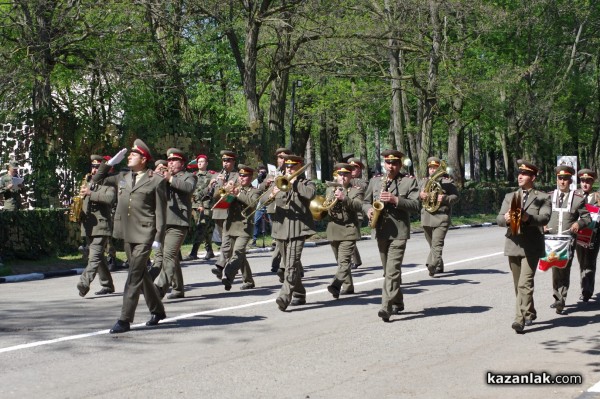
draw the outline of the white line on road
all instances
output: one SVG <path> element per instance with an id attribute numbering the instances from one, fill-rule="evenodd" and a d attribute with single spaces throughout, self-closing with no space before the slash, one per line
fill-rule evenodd
<path id="1" fill-rule="evenodd" d="M 39 341 L 3 348 L 0 349 L 0 353 L 3 353 L 47 345 L 90 337 L 100 335 L 108 334 L 110 330 L 106 329 L 89 333 L 67 336 L 45 341 Z M 167 322 L 191 318 L 199 316 L 224 312 L 234 310 L 257 306 L 274 302 L 276 298 L 243 304 L 239 305 L 215 309 L 193 313 L 183 314 L 178 316 L 165 319 L 162 323 Z M 497 256 L 503 254 L 503 252 L 497 252 L 481 256 L 465 259 L 458 261 L 445 264 L 445 266 L 449 266 Z M 383 277 L 382 277 L 354 283 L 355 286 L 359 286 L 369 284 L 383 280 Z M 428 270 L 425 268 L 421 268 L 410 271 L 402 272 L 403 276 Z M 306 295 L 313 295 L 327 292 L 327 289 L 321 289 L 309 292 Z M 144 327 L 145 323 L 131 325 L 132 329 Z"/>

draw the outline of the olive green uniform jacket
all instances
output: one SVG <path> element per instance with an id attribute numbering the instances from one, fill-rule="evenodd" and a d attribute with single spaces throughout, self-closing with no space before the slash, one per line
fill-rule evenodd
<path id="1" fill-rule="evenodd" d="M 327 238 L 332 241 L 358 240 L 361 238 L 358 215 L 362 212 L 362 208 L 364 193 L 360 187 L 355 186 L 344 188 L 346 195 L 343 201 L 339 201 L 328 211 L 329 221 L 327 227 Z M 333 194 L 336 189 L 335 187 L 328 187 L 326 193 L 326 198 L 334 198 Z"/>

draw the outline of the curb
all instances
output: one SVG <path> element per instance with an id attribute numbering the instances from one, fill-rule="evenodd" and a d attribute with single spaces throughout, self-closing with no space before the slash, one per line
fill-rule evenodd
<path id="1" fill-rule="evenodd" d="M 66 270 L 41 273 L 35 273 L 23 274 L 0 277 L 0 283 L 11 283 L 40 280 L 52 278 L 80 275 L 85 269 L 81 268 Z M 450 227 L 449 230 L 468 228 L 472 228 L 489 227 L 497 224 L 495 223 L 480 223 L 482 224 L 463 225 Z M 329 240 L 320 240 L 318 241 L 305 242 L 304 247 L 309 248 L 331 244 Z M 273 251 L 273 247 L 269 246 L 262 248 L 251 248 L 246 251 L 250 254 L 257 253 L 264 253 Z M 370 235 L 361 236 L 361 240 L 367 240 L 372 239 Z M 422 230 L 410 231 L 414 234 L 422 233 Z M 216 256 L 220 255 L 220 251 L 214 253 Z"/>

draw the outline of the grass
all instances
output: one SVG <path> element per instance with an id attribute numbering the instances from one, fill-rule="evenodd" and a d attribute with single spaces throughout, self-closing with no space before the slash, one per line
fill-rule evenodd
<path id="1" fill-rule="evenodd" d="M 15 274 L 20 274 L 72 269 L 77 268 L 84 268 L 86 264 L 81 255 L 78 251 L 77 253 L 61 256 L 55 256 L 37 260 L 32 260 L 14 259 L 5 261 L 4 265 L 0 264 L 0 276 L 5 276 Z M 479 214 L 477 215 L 452 217 L 452 225 L 476 224 L 495 221 L 497 215 L 493 214 Z M 325 231 L 319 231 L 309 240 L 314 241 L 326 239 L 326 235 Z M 190 253 L 192 244 L 183 244 L 181 252 L 184 257 Z M 417 231 L 421 229 L 420 221 L 411 222 L 411 227 L 413 231 Z M 266 235 L 264 241 L 266 247 L 270 246 L 273 240 L 270 235 Z M 361 231 L 362 235 L 370 235 L 372 230 L 368 227 L 362 227 Z M 126 259 L 125 252 L 117 252 L 117 258 L 122 262 Z M 261 236 L 257 242 L 260 247 L 263 242 Z M 218 251 L 218 247 L 213 244 L 214 251 Z M 202 246 L 201 251 L 204 251 Z"/>

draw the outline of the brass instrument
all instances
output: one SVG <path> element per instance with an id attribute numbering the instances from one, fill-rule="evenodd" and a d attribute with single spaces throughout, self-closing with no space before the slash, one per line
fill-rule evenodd
<path id="1" fill-rule="evenodd" d="M 214 204 L 211 210 L 214 210 L 220 202 L 224 200 L 235 190 L 241 188 L 241 184 L 236 184 L 232 186 L 223 186 L 218 189 L 217 193 L 220 197 L 218 201 Z"/>
<path id="2" fill-rule="evenodd" d="M 270 196 L 275 186 L 281 191 L 286 192 L 292 188 L 290 182 L 295 178 L 304 172 L 312 163 L 308 163 L 290 175 L 276 177 L 274 181 L 274 185 L 265 191 L 254 203 L 249 205 L 242 210 L 242 215 L 246 215 L 245 217 L 248 218 L 256 212 L 256 208 L 263 198 L 269 194 L 267 201 L 263 203 L 263 207 L 268 205 L 275 199 Z M 250 214 L 246 214 L 251 208 L 254 208 Z"/>
<path id="3" fill-rule="evenodd" d="M 373 209 L 372 217 L 370 222 L 369 225 L 372 229 L 375 229 L 377 225 L 378 220 L 383 210 L 385 205 L 382 201 L 378 200 L 374 200 L 372 205 Z M 387 181 L 387 174 L 382 176 L 382 184 L 383 186 L 383 182 Z M 387 183 L 382 190 L 382 192 L 387 190 Z"/>
<path id="4" fill-rule="evenodd" d="M 343 186 L 341 184 L 333 182 L 327 182 L 326 184 L 330 186 L 336 187 L 332 195 L 326 198 L 320 195 L 315 196 L 310 202 L 309 209 L 312 215 L 313 220 L 317 221 L 321 220 L 326 216 L 328 211 L 334 207 L 337 203 L 338 199 L 334 195 L 337 190 L 343 189 Z"/>
<path id="5" fill-rule="evenodd" d="M 69 210 L 68 216 L 70 221 L 75 223 L 79 223 L 81 218 L 81 214 L 83 210 L 84 197 L 79 194 L 74 197 Z M 86 185 L 92 173 L 87 173 L 84 177 L 80 185 L 80 190 L 85 185 Z"/>
<path id="6" fill-rule="evenodd" d="M 520 192 L 518 192 L 513 195 L 509 212 L 510 220 L 510 229 L 513 236 L 519 235 L 520 230 L 522 211 L 522 197 Z"/>
<path id="7" fill-rule="evenodd" d="M 428 195 L 423 201 L 423 207 L 426 211 L 430 213 L 434 213 L 438 210 L 441 205 L 441 201 L 438 200 L 439 196 L 444 194 L 440 181 L 443 175 L 447 173 L 447 167 L 446 162 L 442 160 L 440 165 L 433 175 L 430 177 L 425 185 L 423 191 Z"/>

